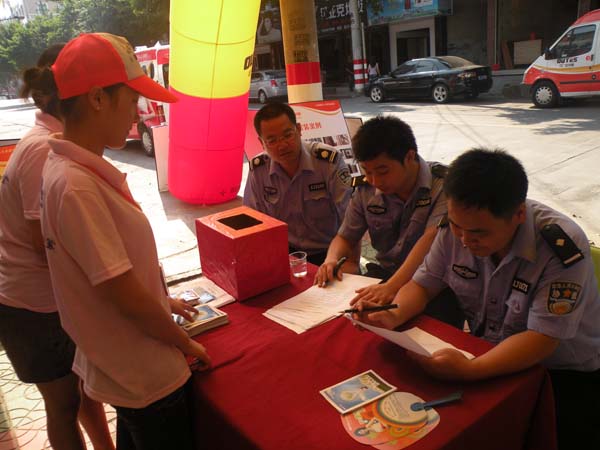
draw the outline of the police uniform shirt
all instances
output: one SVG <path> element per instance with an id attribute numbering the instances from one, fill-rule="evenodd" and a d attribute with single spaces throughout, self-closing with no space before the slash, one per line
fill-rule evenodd
<path id="1" fill-rule="evenodd" d="M 598 291 L 587 238 L 579 226 L 567 217 L 542 204 L 527 200 L 526 222 L 519 227 L 509 252 L 496 268 L 490 257 L 473 256 L 452 233 L 448 227 L 440 230 L 429 253 L 412 280 L 434 293 L 449 285 L 456 294 L 467 318 L 472 333 L 496 343 L 524 330 L 532 330 L 560 340 L 559 348 L 544 362 L 549 368 L 591 371 L 600 368 L 600 295 Z M 562 229 L 564 237 L 553 240 L 553 246 L 560 249 L 567 240 L 572 240 L 579 249 L 581 259 L 566 267 L 561 259 L 541 235 L 541 229 L 549 224 L 558 224 Z"/>
<path id="2" fill-rule="evenodd" d="M 439 170 L 446 168 L 438 163 L 425 161 L 419 156 L 419 171 L 415 187 L 409 199 L 405 203 L 395 194 L 388 195 L 367 184 L 358 186 L 353 195 L 345 215 L 344 221 L 338 233 L 352 243 L 358 242 L 368 229 L 372 245 L 377 251 L 376 258 L 381 266 L 389 270 L 394 270 L 401 265 L 417 241 L 423 234 L 427 227 L 436 225 L 447 212 L 446 199 L 442 191 L 443 179 Z"/>
<path id="3" fill-rule="evenodd" d="M 350 174 L 341 154 L 340 155 L 334 147 L 312 142 L 303 142 L 300 157 L 299 168 L 291 180 L 281 166 L 269 158 L 266 152 L 250 160 L 251 169 L 249 173 L 244 195 L 244 204 L 287 223 L 288 227 L 288 239 L 291 246 L 306 251 L 311 254 L 327 250 L 340 225 L 351 195 Z"/>

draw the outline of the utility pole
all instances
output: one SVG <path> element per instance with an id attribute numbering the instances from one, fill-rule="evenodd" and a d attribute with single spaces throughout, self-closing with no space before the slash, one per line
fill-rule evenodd
<path id="1" fill-rule="evenodd" d="M 351 19 L 351 35 L 353 60 L 354 88 L 357 93 L 363 93 L 365 88 L 366 78 L 366 62 L 363 55 L 361 28 L 361 20 L 358 5 L 358 0 L 349 0 Z"/>

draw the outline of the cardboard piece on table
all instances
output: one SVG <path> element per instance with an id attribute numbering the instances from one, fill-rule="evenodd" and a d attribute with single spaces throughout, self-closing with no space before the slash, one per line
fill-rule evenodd
<path id="1" fill-rule="evenodd" d="M 243 300 L 287 283 L 290 279 L 290 270 L 288 256 L 287 224 L 248 207 L 242 206 L 196 219 L 196 231 L 203 275 L 210 279 L 238 300 Z"/>

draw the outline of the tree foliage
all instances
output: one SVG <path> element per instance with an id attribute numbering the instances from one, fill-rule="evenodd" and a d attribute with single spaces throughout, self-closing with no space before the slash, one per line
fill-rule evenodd
<path id="1" fill-rule="evenodd" d="M 0 86 L 15 78 L 24 68 L 34 65 L 43 50 L 53 44 L 67 41 L 83 32 L 108 32 L 126 37 L 134 45 L 152 45 L 159 40 L 163 40 L 168 36 L 169 18 L 169 0 L 61 0 L 59 8 L 56 12 L 38 16 L 26 23 L 16 22 L 0 23 Z"/>

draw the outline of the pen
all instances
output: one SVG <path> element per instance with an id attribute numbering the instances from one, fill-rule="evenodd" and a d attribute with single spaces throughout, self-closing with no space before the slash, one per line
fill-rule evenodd
<path id="1" fill-rule="evenodd" d="M 385 305 L 381 305 L 372 307 L 364 307 L 361 312 L 357 309 L 349 309 L 339 312 L 342 313 L 346 313 L 350 314 L 352 313 L 371 312 L 388 310 L 398 308 L 398 304 L 389 304 Z"/>
<path id="2" fill-rule="evenodd" d="M 346 256 L 342 256 L 337 262 L 333 270 L 333 277 L 336 277 L 338 272 L 347 259 L 347 257 Z"/>

